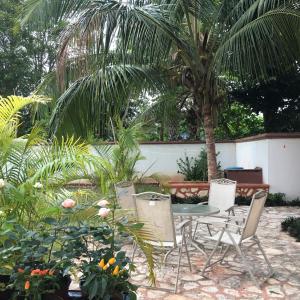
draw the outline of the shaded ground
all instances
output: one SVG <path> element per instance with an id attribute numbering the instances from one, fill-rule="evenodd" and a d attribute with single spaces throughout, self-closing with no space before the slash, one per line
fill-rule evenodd
<path id="1" fill-rule="evenodd" d="M 300 208 L 290 207 L 274 207 L 272 208 L 265 208 L 257 233 L 275 271 L 273 278 L 263 281 L 267 272 L 267 268 L 256 246 L 251 248 L 248 253 L 249 262 L 262 285 L 260 289 L 255 286 L 251 281 L 247 273 L 243 271 L 239 258 L 235 256 L 233 252 L 228 256 L 223 265 L 217 264 L 211 271 L 206 273 L 206 279 L 199 275 L 205 261 L 205 257 L 201 253 L 194 250 L 190 252 L 193 268 L 193 273 L 190 273 L 188 268 L 184 267 L 181 269 L 179 291 L 176 296 L 171 292 L 142 288 L 138 288 L 138 300 L 151 299 L 181 300 L 192 299 L 250 299 L 300 299 L 300 243 L 285 233 L 281 232 L 280 224 L 282 220 L 289 216 L 300 216 Z M 157 287 L 168 289 L 173 289 L 173 285 L 176 275 L 175 268 L 168 265 L 157 270 Z M 139 251 L 135 260 L 137 271 L 132 274 L 133 282 L 139 285 L 147 285 L 145 258 Z M 245 214 L 247 207 L 239 207 L 237 210 L 238 214 Z M 197 234 L 199 239 L 208 233 L 204 229 Z M 212 243 L 205 242 L 205 246 L 208 251 L 213 247 Z M 176 262 L 176 252 L 168 261 Z M 131 246 L 126 246 L 129 255 L 131 250 Z"/>

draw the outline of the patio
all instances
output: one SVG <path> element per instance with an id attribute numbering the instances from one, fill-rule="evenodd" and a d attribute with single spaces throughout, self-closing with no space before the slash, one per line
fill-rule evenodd
<path id="1" fill-rule="evenodd" d="M 217 264 L 213 268 L 213 270 L 206 273 L 207 278 L 200 276 L 200 271 L 205 261 L 204 257 L 196 251 L 190 251 L 191 258 L 193 269 L 192 275 L 186 267 L 181 268 L 179 291 L 177 295 L 170 292 L 145 288 L 139 288 L 138 293 L 138 299 L 142 300 L 151 299 L 181 300 L 192 299 L 299 299 L 300 287 L 300 276 L 298 271 L 300 268 L 300 243 L 285 233 L 281 232 L 281 221 L 290 216 L 300 216 L 300 208 L 284 207 L 265 208 L 258 229 L 258 235 L 275 271 L 275 275 L 263 284 L 261 290 L 254 286 L 246 272 L 242 272 L 242 267 L 238 260 L 238 258 L 234 259 L 234 255 L 230 255 L 225 261 L 224 265 Z M 176 274 L 172 266 L 168 265 L 166 267 L 156 271 L 157 275 L 157 286 L 163 289 L 172 289 Z M 132 281 L 137 284 L 143 286 L 147 285 L 146 272 L 146 261 L 139 250 L 135 261 L 137 268 L 136 272 L 132 274 Z M 267 269 L 255 246 L 250 249 L 251 256 L 247 256 L 253 263 L 255 274 L 261 283 Z M 237 214 L 245 213 L 248 207 L 238 207 Z M 125 247 L 129 255 L 132 249 L 129 245 Z M 199 237 L 208 233 L 199 231 Z M 169 261 L 174 261 L 175 255 L 169 258 Z M 212 245 L 206 244 L 207 249 L 211 249 Z"/>

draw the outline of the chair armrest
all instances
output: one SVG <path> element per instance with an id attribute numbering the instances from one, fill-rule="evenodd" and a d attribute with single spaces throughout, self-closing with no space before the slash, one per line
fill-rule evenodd
<path id="1" fill-rule="evenodd" d="M 208 203 L 208 201 L 204 202 L 201 202 L 197 204 L 199 205 L 207 205 Z"/>
<path id="2" fill-rule="evenodd" d="M 176 226 L 176 230 L 182 229 L 182 228 L 187 226 L 191 224 L 191 220 L 186 220 L 181 222 Z"/>

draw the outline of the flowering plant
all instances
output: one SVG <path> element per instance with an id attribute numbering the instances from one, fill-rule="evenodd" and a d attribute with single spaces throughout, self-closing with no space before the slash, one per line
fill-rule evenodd
<path id="1" fill-rule="evenodd" d="M 11 277 L 15 294 L 25 296 L 31 296 L 31 300 L 38 300 L 42 299 L 42 295 L 48 294 L 52 294 L 64 287 L 67 294 L 68 286 L 70 283 L 70 279 L 62 274 L 61 270 L 54 269 L 54 264 L 43 264 L 35 263 L 35 264 L 24 266 L 26 267 L 16 267 Z"/>
<path id="2" fill-rule="evenodd" d="M 137 298 L 135 292 L 137 287 L 129 282 L 129 272 L 133 266 L 130 264 L 129 259 L 125 256 L 125 252 L 121 251 L 116 254 L 116 256 L 109 256 L 110 251 L 108 251 L 106 255 L 97 260 L 89 261 L 83 261 L 81 265 L 81 270 L 83 274 L 81 278 L 82 282 L 81 287 L 83 293 L 88 295 L 89 300 L 116 299 L 122 299 L 122 293 L 127 294 L 129 299 L 133 300 Z"/>

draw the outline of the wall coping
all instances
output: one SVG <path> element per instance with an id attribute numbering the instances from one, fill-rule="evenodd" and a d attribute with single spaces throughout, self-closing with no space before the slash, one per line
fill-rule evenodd
<path id="1" fill-rule="evenodd" d="M 300 138 L 300 132 L 296 132 L 292 133 L 265 133 L 239 139 L 236 139 L 235 142 L 236 143 L 244 142 L 261 140 L 268 139 L 291 139 Z"/>
<path id="2" fill-rule="evenodd" d="M 294 139 L 299 138 L 300 140 L 300 132 L 296 132 L 292 133 L 265 133 L 247 137 L 234 140 L 224 140 L 216 141 L 216 144 L 229 143 L 237 143 L 253 141 L 261 140 L 274 139 Z M 143 141 L 138 144 L 143 145 L 180 145 L 199 144 L 205 144 L 205 141 L 190 141 L 180 140 L 178 141 Z M 102 144 L 114 145 L 116 143 L 111 141 L 112 142 L 103 142 Z"/>

